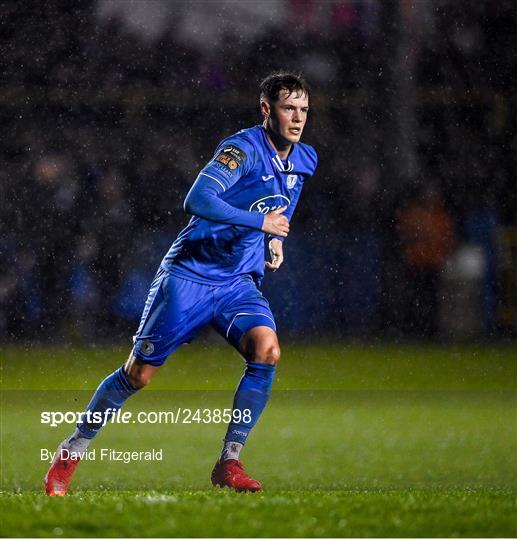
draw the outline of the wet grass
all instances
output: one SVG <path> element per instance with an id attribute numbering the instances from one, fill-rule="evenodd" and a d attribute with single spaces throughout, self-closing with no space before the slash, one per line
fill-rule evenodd
<path id="1" fill-rule="evenodd" d="M 123 361 L 125 350 L 7 349 L 2 357 L 1 472 L 0 516 L 1 536 L 229 536 L 358 536 L 455 536 L 460 537 L 515 536 L 517 451 L 516 351 L 511 347 L 369 347 L 354 345 L 286 347 L 271 401 L 242 455 L 249 472 L 264 482 L 263 494 L 236 494 L 212 488 L 208 479 L 225 431 L 225 425 L 196 423 L 109 425 L 92 445 L 97 449 L 138 450 L 163 449 L 163 461 L 126 463 L 98 459 L 81 464 L 66 499 L 50 499 L 41 494 L 41 480 L 49 464 L 41 460 L 41 448 L 52 450 L 72 428 L 64 424 L 54 428 L 41 424 L 41 411 L 81 411 L 98 381 Z M 131 412 L 228 407 L 243 363 L 226 347 L 187 347 L 163 371 L 148 389 L 131 398 L 124 409 Z"/>

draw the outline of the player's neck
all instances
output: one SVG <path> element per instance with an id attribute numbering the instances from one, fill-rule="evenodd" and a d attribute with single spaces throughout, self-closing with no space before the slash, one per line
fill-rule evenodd
<path id="1" fill-rule="evenodd" d="M 268 139 L 274 149 L 277 153 L 279 157 L 283 160 L 287 159 L 292 147 L 292 143 L 287 143 L 281 139 L 266 126 L 264 126 Z"/>

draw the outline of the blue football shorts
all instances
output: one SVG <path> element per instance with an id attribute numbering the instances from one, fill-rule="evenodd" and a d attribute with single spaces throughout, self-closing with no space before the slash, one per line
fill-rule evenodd
<path id="1" fill-rule="evenodd" d="M 256 326 L 267 326 L 276 331 L 275 321 L 267 300 L 257 288 L 251 276 L 247 275 L 240 276 L 222 286 L 207 285 L 191 281 L 172 274 L 160 267 L 151 285 L 138 330 L 134 338 L 133 355 L 145 363 L 157 366 L 162 365 L 170 354 L 181 345 L 192 341 L 203 327 L 209 324 L 232 345 L 237 349 L 241 338 L 248 330 Z"/>

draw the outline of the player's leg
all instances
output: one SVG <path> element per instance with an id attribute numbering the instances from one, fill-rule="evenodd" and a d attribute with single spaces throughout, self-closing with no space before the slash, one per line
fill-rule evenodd
<path id="1" fill-rule="evenodd" d="M 161 366 L 148 364 L 137 358 L 132 351 L 126 363 L 107 377 L 101 382 L 86 408 L 86 411 L 72 436 L 68 440 L 70 450 L 76 452 L 84 452 L 92 440 L 99 431 L 124 403 L 133 394 L 147 385 Z"/>
<path id="2" fill-rule="evenodd" d="M 235 394 L 234 398 L 232 420 L 228 427 L 222 454 L 223 459 L 239 459 L 239 453 L 245 443 L 250 432 L 260 417 L 269 399 L 277 364 L 280 358 L 280 348 L 276 332 L 269 326 L 253 326 L 247 330 L 248 325 L 262 322 L 255 316 L 243 316 L 239 322 L 241 327 L 242 337 L 239 341 L 238 349 L 246 361 L 246 367 Z"/>
<path id="3" fill-rule="evenodd" d="M 81 420 L 72 435 L 60 443 L 55 456 L 44 480 L 47 495 L 64 496 L 83 453 L 87 451 L 89 445 L 100 430 L 131 395 L 148 384 L 154 374 L 159 368 L 155 366 L 146 365 L 131 354 L 126 364 L 122 366 L 103 380 L 98 387 L 86 409 Z"/>
<path id="4" fill-rule="evenodd" d="M 146 363 L 136 357 L 132 351 L 126 363 L 107 377 L 101 382 L 86 408 L 86 411 L 71 437 L 67 441 L 67 447 L 71 452 L 84 453 L 93 439 L 99 431 L 120 408 L 130 396 L 147 385 L 158 370 L 160 366 Z"/>
<path id="5" fill-rule="evenodd" d="M 126 364 L 107 377 L 99 386 L 94 394 L 73 434 L 60 444 L 54 460 L 45 479 L 46 490 L 48 495 L 65 495 L 72 475 L 80 459 L 80 454 L 84 453 L 95 436 L 130 396 L 147 385 L 171 352 L 194 336 L 199 327 L 207 323 L 206 316 L 199 309 L 192 314 L 193 307 L 204 307 L 204 302 L 211 297 L 203 287 L 170 275 L 160 269 L 151 286 L 135 341 L 133 350 Z"/>
<path id="6" fill-rule="evenodd" d="M 251 430 L 259 419 L 268 401 L 277 365 L 280 358 L 280 348 L 276 332 L 275 322 L 267 301 L 256 288 L 253 282 L 244 282 L 234 296 L 215 320 L 214 326 L 242 355 L 246 362 L 246 367 L 235 394 L 233 404 L 232 420 L 228 427 L 221 456 L 212 473 L 213 485 L 228 486 L 240 491 L 258 491 L 261 487 L 259 482 L 251 478 L 245 473 L 239 460 L 239 456 Z"/>
<path id="7" fill-rule="evenodd" d="M 143 361 L 136 358 L 133 351 L 125 364 L 106 377 L 99 385 L 87 406 L 85 411 L 71 436 L 62 441 L 58 447 L 54 458 L 44 480 L 47 495 L 65 496 L 73 475 L 83 453 L 87 451 L 89 445 L 97 434 L 128 398 L 145 385 L 157 369 L 158 365 L 149 365 L 145 366 Z M 149 321 L 154 319 L 153 314 L 163 312 L 163 296 L 162 287 L 166 274 L 160 270 L 155 276 L 148 295 L 137 335 L 145 328 Z"/>

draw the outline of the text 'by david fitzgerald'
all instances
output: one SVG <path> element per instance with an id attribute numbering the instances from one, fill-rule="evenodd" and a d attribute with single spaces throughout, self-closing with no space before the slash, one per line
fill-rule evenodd
<path id="1" fill-rule="evenodd" d="M 89 450 L 82 452 L 76 452 L 63 448 L 59 450 L 59 457 L 63 460 L 97 461 L 113 461 L 127 463 L 143 461 L 163 461 L 163 449 L 152 449 L 144 451 L 129 451 L 117 450 L 110 448 L 102 448 Z M 45 461 L 52 462 L 56 456 L 57 452 L 42 448 L 40 450 L 40 457 L 41 461 Z"/>

